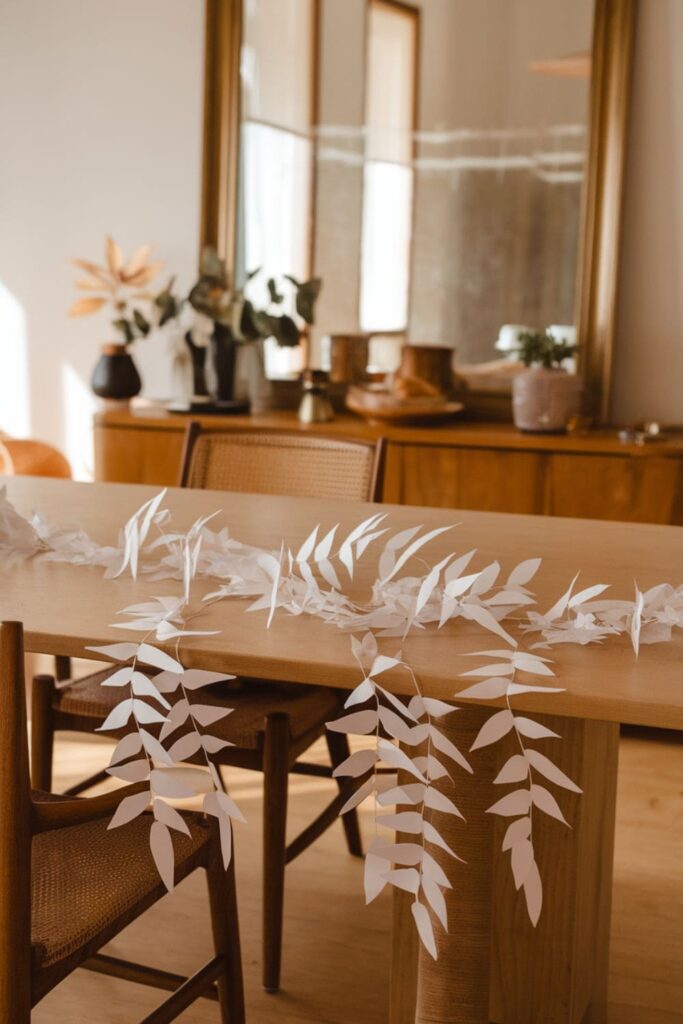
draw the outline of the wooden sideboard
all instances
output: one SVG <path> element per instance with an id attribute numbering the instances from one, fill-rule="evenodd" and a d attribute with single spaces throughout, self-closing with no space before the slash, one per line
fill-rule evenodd
<path id="1" fill-rule="evenodd" d="M 621 443 L 615 432 L 601 431 L 563 435 L 532 435 L 519 433 L 512 425 L 457 422 L 442 426 L 387 428 L 368 424 L 353 416 L 339 416 L 332 424 L 303 427 L 292 412 L 276 412 L 254 416 L 195 416 L 204 426 L 230 430 L 271 429 L 306 431 L 334 436 L 374 438 L 384 435 L 388 443 L 384 500 L 392 503 L 451 508 L 683 525 L 683 433 L 642 446 Z M 190 418 L 153 407 L 104 410 L 95 417 L 96 480 L 171 485 L 177 483 L 185 429 Z"/>

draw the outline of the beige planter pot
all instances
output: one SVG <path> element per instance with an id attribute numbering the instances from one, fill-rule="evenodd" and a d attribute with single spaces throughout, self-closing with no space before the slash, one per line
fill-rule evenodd
<path id="1" fill-rule="evenodd" d="M 548 369 L 540 367 L 524 370 L 513 379 L 513 417 L 515 425 L 521 430 L 531 432 L 557 432 L 565 430 L 570 419 L 580 412 L 581 383 L 577 376 L 560 369 Z"/>

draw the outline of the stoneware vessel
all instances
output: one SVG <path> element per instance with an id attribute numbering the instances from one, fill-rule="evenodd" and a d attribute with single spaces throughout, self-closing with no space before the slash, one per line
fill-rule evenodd
<path id="1" fill-rule="evenodd" d="M 581 386 L 579 377 L 557 368 L 532 367 L 521 372 L 513 378 L 513 420 L 518 429 L 528 432 L 561 432 L 565 430 L 570 419 L 579 413 Z"/>

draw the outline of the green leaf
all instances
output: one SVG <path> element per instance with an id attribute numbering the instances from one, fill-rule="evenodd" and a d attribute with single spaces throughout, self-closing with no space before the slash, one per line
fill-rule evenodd
<path id="1" fill-rule="evenodd" d="M 138 309 L 133 309 L 133 318 L 136 326 L 142 336 L 147 336 L 150 330 L 150 323 Z"/>
<path id="2" fill-rule="evenodd" d="M 129 344 L 133 342 L 135 338 L 135 334 L 133 326 L 126 318 L 120 318 L 112 322 L 115 329 L 119 331 L 123 335 L 125 344 Z"/>
<path id="3" fill-rule="evenodd" d="M 315 305 L 321 290 L 322 282 L 321 278 L 314 278 L 298 286 L 296 298 L 296 311 L 304 320 L 307 324 L 312 325 L 314 322 L 314 317 Z"/>
<path id="4" fill-rule="evenodd" d="M 300 340 L 301 334 L 298 327 L 292 318 L 283 314 L 280 318 L 274 318 L 278 324 L 272 333 L 281 347 L 294 347 L 298 345 Z"/>
<path id="5" fill-rule="evenodd" d="M 218 254 L 217 250 L 214 247 L 208 246 L 203 249 L 200 266 L 201 275 L 213 279 L 213 281 L 218 282 L 227 287 L 227 271 L 225 261 Z"/>

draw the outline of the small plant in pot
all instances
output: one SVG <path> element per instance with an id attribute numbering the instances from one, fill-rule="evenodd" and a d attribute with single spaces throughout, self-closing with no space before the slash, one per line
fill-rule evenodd
<path id="1" fill-rule="evenodd" d="M 204 390 L 198 392 L 195 386 L 195 398 L 200 395 L 210 402 L 205 376 L 201 379 L 207 351 L 211 350 L 214 381 L 214 397 L 221 407 L 245 405 L 236 401 L 237 356 L 240 346 L 247 343 L 257 344 L 272 336 L 280 346 L 297 346 L 301 340 L 302 331 L 292 316 L 279 310 L 285 298 L 274 278 L 267 280 L 268 300 L 264 308 L 258 308 L 252 300 L 246 297 L 244 289 L 231 287 L 225 263 L 213 248 L 207 247 L 202 254 L 199 278 L 190 291 L 188 301 L 195 313 L 195 325 L 186 333 L 186 341 L 192 354 L 195 380 Z M 302 283 L 287 277 L 296 290 L 296 308 L 298 316 L 307 324 L 312 323 L 315 303 L 321 283 L 317 280 Z M 260 269 L 248 274 L 245 288 L 259 275 Z"/>
<path id="2" fill-rule="evenodd" d="M 152 326 L 149 315 L 143 313 L 150 299 L 148 293 L 139 291 L 156 277 L 162 264 L 149 262 L 151 247 L 147 245 L 139 247 L 128 261 L 124 260 L 121 248 L 108 236 L 105 245 L 105 266 L 100 266 L 87 260 L 75 259 L 71 262 L 85 274 L 77 280 L 75 286 L 80 291 L 90 293 L 78 299 L 70 308 L 69 316 L 76 317 L 94 314 L 109 306 L 113 315 L 111 324 L 118 335 L 118 340 L 102 345 L 102 354 L 94 369 L 91 381 L 92 389 L 98 396 L 113 400 L 127 400 L 138 394 L 141 389 L 141 380 L 129 349 L 135 340 L 148 334 Z"/>
<path id="3" fill-rule="evenodd" d="M 557 339 L 547 331 L 543 332 L 526 331 L 519 334 L 518 355 L 526 369 L 517 374 L 513 381 L 513 416 L 515 424 L 520 430 L 531 432 L 560 432 L 565 430 L 569 420 L 580 411 L 580 382 L 576 375 L 568 373 L 561 364 L 576 353 L 576 346 Z"/>

